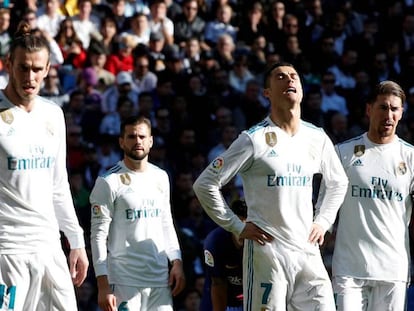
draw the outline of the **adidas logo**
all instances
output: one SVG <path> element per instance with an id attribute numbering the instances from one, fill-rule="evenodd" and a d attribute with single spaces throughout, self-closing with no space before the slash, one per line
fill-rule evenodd
<path id="1" fill-rule="evenodd" d="M 363 164 L 361 160 L 359 159 L 357 159 L 357 160 L 353 162 L 352 166 L 363 166 Z"/>
<path id="2" fill-rule="evenodd" d="M 128 187 L 125 191 L 124 193 L 126 194 L 130 193 L 134 193 L 134 190 L 130 187 Z"/>
<path id="3" fill-rule="evenodd" d="M 275 152 L 276 151 L 272 149 L 268 154 L 268 157 L 276 157 L 279 155 Z"/>

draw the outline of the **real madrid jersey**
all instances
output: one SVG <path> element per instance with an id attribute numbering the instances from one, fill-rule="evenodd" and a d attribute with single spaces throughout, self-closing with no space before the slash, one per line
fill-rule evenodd
<path id="1" fill-rule="evenodd" d="M 407 281 L 409 276 L 409 235 L 408 226 L 411 218 L 412 202 L 412 196 L 414 189 L 414 147 L 397 138 L 390 144 L 375 144 L 369 140 L 366 134 L 337 145 L 337 150 L 350 182 L 343 205 L 340 210 L 333 260 L 333 275 L 378 280 Z"/>
<path id="2" fill-rule="evenodd" d="M 79 225 L 74 209 L 67 176 L 66 165 L 66 137 L 64 116 L 61 108 L 49 101 L 40 97 L 36 97 L 33 110 L 28 112 L 10 103 L 1 90 L 0 92 L 0 253 L 19 253 L 36 252 L 55 247 L 60 247 L 60 238 L 59 229 L 64 232 L 73 248 L 84 247 L 83 232 Z"/>
<path id="3" fill-rule="evenodd" d="M 91 243 L 95 275 L 107 275 L 110 283 L 115 284 L 140 287 L 166 287 L 168 283 L 168 260 L 181 259 L 181 253 L 171 214 L 170 199 L 170 187 L 167 172 L 149 163 L 146 172 L 135 172 L 128 169 L 122 160 L 104 175 L 98 178 L 90 196 L 90 201 L 92 206 L 91 229 Z"/>
<path id="4" fill-rule="evenodd" d="M 248 219 L 270 234 L 279 241 L 281 245 L 299 250 L 310 249 L 315 252 L 316 247 L 310 248 L 308 240 L 313 220 L 325 229 L 329 228 L 336 218 L 337 211 L 343 199 L 347 184 L 347 178 L 336 154 L 332 143 L 323 130 L 314 126 L 309 123 L 301 121 L 298 131 L 293 137 L 274 124 L 268 116 L 264 121 L 241 133 L 229 148 L 209 165 L 195 182 L 194 189 L 208 215 L 224 228 L 237 234 L 243 230 L 244 224 L 230 210 L 220 194 L 220 188 L 228 182 L 238 172 L 242 178 L 246 203 L 248 207 Z M 322 173 L 326 181 L 328 189 L 315 218 L 313 213 L 312 198 L 312 181 L 314 173 Z"/>

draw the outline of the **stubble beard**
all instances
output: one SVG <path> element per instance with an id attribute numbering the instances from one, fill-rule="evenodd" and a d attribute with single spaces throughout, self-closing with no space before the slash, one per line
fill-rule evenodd
<path id="1" fill-rule="evenodd" d="M 141 153 L 134 152 L 129 150 L 124 152 L 126 157 L 128 157 L 133 160 L 136 161 L 141 161 L 149 154 L 145 152 Z"/>

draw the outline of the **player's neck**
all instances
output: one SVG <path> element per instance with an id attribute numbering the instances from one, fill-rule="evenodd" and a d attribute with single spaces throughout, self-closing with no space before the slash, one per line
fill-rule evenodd
<path id="1" fill-rule="evenodd" d="M 25 100 L 19 97 L 14 89 L 11 84 L 8 84 L 4 90 L 3 92 L 7 99 L 16 106 L 27 112 L 29 112 L 33 109 L 33 105 L 34 101 L 32 100 Z"/>
<path id="2" fill-rule="evenodd" d="M 395 133 L 391 135 L 386 136 L 376 135 L 378 134 L 371 132 L 373 131 L 368 131 L 367 136 L 373 143 L 378 144 L 387 144 L 393 142 L 396 136 Z"/>
<path id="3" fill-rule="evenodd" d="M 300 111 L 297 111 L 297 109 L 291 109 L 287 110 L 279 110 L 272 113 L 270 117 L 273 122 L 274 123 L 288 134 L 292 136 L 295 135 L 299 128 L 300 120 Z"/>
<path id="4" fill-rule="evenodd" d="M 147 166 L 147 159 L 139 160 L 134 160 L 127 157 L 124 158 L 124 163 L 127 168 L 133 171 L 138 172 L 142 172 L 146 170 Z"/>

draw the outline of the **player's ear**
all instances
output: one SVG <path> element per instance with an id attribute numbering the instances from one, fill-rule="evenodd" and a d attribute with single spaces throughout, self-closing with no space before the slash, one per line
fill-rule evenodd
<path id="1" fill-rule="evenodd" d="M 43 78 L 46 78 L 49 72 L 50 66 L 50 62 L 49 62 L 46 68 Z"/>
<path id="2" fill-rule="evenodd" d="M 264 97 L 269 98 L 270 94 L 270 92 L 269 88 L 264 88 L 263 91 L 263 95 Z"/>

